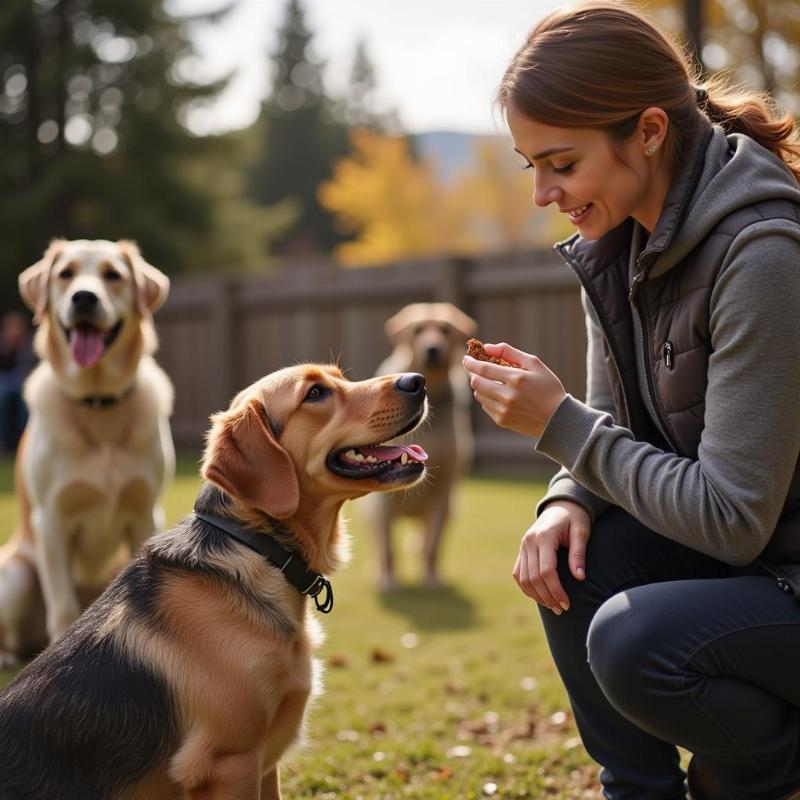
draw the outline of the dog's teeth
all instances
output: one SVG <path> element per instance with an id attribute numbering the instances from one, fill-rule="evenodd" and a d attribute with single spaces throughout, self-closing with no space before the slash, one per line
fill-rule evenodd
<path id="1" fill-rule="evenodd" d="M 408 457 L 407 453 L 403 452 L 401 456 L 400 461 L 401 465 L 406 465 L 408 462 Z"/>
<path id="2" fill-rule="evenodd" d="M 373 456 L 371 455 L 367 457 L 366 460 L 369 463 L 376 463 L 377 461 L 377 459 Z"/>
<path id="3" fill-rule="evenodd" d="M 361 462 L 365 461 L 365 457 L 363 454 L 359 453 L 354 453 L 354 457 L 356 461 Z"/>
<path id="4" fill-rule="evenodd" d="M 356 450 L 350 449 L 352 450 L 349 450 L 344 454 L 346 458 L 350 459 L 351 460 L 357 460 L 357 455 L 355 451 Z"/>

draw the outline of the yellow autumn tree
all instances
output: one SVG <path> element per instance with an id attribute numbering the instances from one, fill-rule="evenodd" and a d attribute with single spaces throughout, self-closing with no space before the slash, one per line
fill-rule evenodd
<path id="1" fill-rule="evenodd" d="M 355 240 L 338 245 L 334 252 L 337 260 L 348 266 L 358 266 L 406 258 L 465 252 L 470 239 L 453 224 L 444 191 L 438 186 L 430 164 L 414 160 L 406 139 L 359 129 L 351 132 L 352 154 L 336 163 L 331 179 L 319 187 L 318 196 L 321 204 L 335 216 L 337 224 L 343 232 L 355 234 Z"/>

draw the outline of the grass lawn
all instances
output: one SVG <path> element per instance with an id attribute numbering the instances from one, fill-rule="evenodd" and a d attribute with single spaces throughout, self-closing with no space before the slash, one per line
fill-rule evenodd
<path id="1" fill-rule="evenodd" d="M 511 572 L 519 543 L 544 484 L 474 478 L 464 483 L 444 546 L 443 569 L 446 585 L 437 591 L 419 588 L 415 533 L 409 525 L 396 540 L 402 589 L 384 596 L 373 589 L 375 549 L 355 503 L 345 507 L 353 537 L 353 560 L 333 578 L 336 607 L 323 621 L 328 637 L 319 654 L 325 666 L 326 691 L 309 713 L 308 744 L 281 768 L 286 798 L 339 798 L 350 800 L 517 798 L 568 800 L 599 797 L 596 770 L 579 742 L 562 688 L 549 658 L 535 606 L 517 590 Z M 194 463 L 188 460 L 179 464 L 179 473 L 165 500 L 170 525 L 189 512 L 199 483 Z M 10 533 L 15 519 L 10 463 L 0 461 L 0 541 Z M 0 672 L 0 686 L 11 677 Z"/>

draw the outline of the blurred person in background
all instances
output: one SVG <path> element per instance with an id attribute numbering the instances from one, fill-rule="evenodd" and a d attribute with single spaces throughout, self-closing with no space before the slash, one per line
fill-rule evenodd
<path id="1" fill-rule="evenodd" d="M 687 788 L 693 800 L 800 798 L 800 237 L 800 148 L 791 117 L 782 117 L 766 96 L 713 79 L 702 81 L 678 46 L 638 13 L 621 4 L 593 3 L 556 11 L 536 26 L 507 69 L 497 95 L 515 144 L 533 175 L 535 205 L 556 204 L 578 230 L 557 248 L 582 282 L 588 334 L 588 383 L 586 404 L 566 393 L 558 377 L 536 357 L 509 345 L 486 345 L 488 355 L 508 360 L 522 369 L 464 358 L 475 397 L 495 423 L 536 439 L 536 448 L 564 467 L 552 481 L 532 526 L 525 532 L 513 573 L 522 591 L 538 603 L 546 635 L 588 753 L 600 764 L 602 789 L 607 800 L 685 800 Z M 685 777 L 676 745 L 693 753 Z"/>
<path id="2" fill-rule="evenodd" d="M 32 341 L 32 332 L 26 316 L 18 311 L 7 311 L 0 319 L 0 452 L 7 453 L 15 452 L 27 420 L 27 413 L 22 391 L 24 382 L 36 362 Z"/>

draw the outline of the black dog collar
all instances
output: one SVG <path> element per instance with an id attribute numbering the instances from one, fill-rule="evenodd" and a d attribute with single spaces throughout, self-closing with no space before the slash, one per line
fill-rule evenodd
<path id="1" fill-rule="evenodd" d="M 85 397 L 77 398 L 74 402 L 94 408 L 106 408 L 112 406 L 126 398 L 134 390 L 135 382 L 129 386 L 119 395 L 90 395 Z"/>
<path id="2" fill-rule="evenodd" d="M 334 604 L 332 587 L 329 581 L 320 574 L 310 569 L 300 555 L 284 548 L 268 535 L 251 531 L 241 527 L 234 520 L 198 511 L 195 508 L 194 513 L 196 517 L 221 530 L 264 557 L 271 565 L 279 569 L 290 583 L 302 594 L 308 595 L 314 599 L 317 609 L 323 613 L 330 613 Z M 324 600 L 320 600 L 320 595 L 325 590 Z"/>

